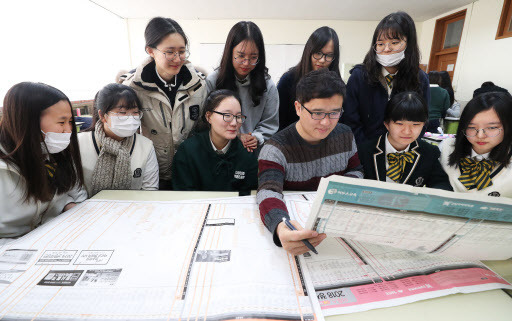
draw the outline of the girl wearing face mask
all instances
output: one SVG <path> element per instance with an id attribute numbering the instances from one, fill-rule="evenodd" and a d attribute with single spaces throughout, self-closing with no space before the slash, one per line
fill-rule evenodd
<path id="1" fill-rule="evenodd" d="M 205 112 L 203 118 L 209 125 L 210 130 L 196 135 L 185 141 L 178 149 L 173 164 L 173 189 L 179 190 L 226 191 L 238 191 L 242 195 L 249 195 L 250 191 L 257 188 L 257 174 L 258 166 L 255 154 L 248 152 L 241 142 L 237 137 L 239 131 L 246 118 L 242 113 L 241 101 L 238 95 L 232 91 L 223 89 L 212 92 L 205 103 Z"/>
<path id="2" fill-rule="evenodd" d="M 3 104 L 3 118 L 0 124 L 0 238 L 17 237 L 27 233 L 39 225 L 67 210 L 86 199 L 86 192 L 82 189 L 83 179 L 79 148 L 76 135 L 76 128 L 69 99 L 59 90 L 42 83 L 23 82 L 14 86 L 7 92 Z"/>
<path id="3" fill-rule="evenodd" d="M 340 53 L 338 36 L 334 29 L 324 26 L 314 31 L 309 38 L 304 48 L 303 54 L 300 62 L 282 75 L 277 86 L 279 94 L 279 130 L 283 129 L 293 123 L 299 120 L 295 108 L 295 103 L 296 97 L 295 90 L 298 82 L 303 76 L 311 71 L 326 68 L 335 72 L 341 77 L 339 69 L 339 57 Z"/>
<path id="4" fill-rule="evenodd" d="M 278 130 L 279 124 L 278 114 L 279 98 L 277 90 L 268 73 L 268 68 L 266 67 L 265 50 L 262 33 L 255 23 L 248 21 L 241 21 L 234 25 L 228 35 L 220 65 L 218 69 L 208 76 L 207 83 L 209 92 L 219 89 L 228 89 L 238 93 L 241 99 L 244 112 L 247 117 L 246 121 L 242 124 L 240 138 L 245 148 L 249 151 L 253 151 L 260 146 Z"/>
<path id="5" fill-rule="evenodd" d="M 383 122 L 385 109 L 388 101 L 394 94 L 406 91 L 414 91 L 420 94 L 429 105 L 430 97 L 430 89 L 427 75 L 419 68 L 420 58 L 415 25 L 411 17 L 406 12 L 396 12 L 385 17 L 378 25 L 374 33 L 371 46 L 362 64 L 353 68 L 347 84 L 347 96 L 344 102 L 344 113 L 341 121 L 351 127 L 358 144 L 376 138 L 385 133 L 386 129 Z"/>
<path id="6" fill-rule="evenodd" d="M 410 185 L 420 187 L 426 187 L 452 190 L 447 175 L 443 170 L 439 162 L 440 151 L 437 147 L 422 141 L 419 137 L 425 124 L 428 120 L 428 107 L 422 97 L 415 92 L 402 92 L 393 96 L 387 105 L 384 116 L 384 124 L 388 132 L 361 145 L 358 150 L 360 159 L 363 165 L 365 178 L 382 181 Z"/>
<path id="7" fill-rule="evenodd" d="M 91 197 L 103 189 L 112 190 L 157 190 L 159 178 L 158 164 L 154 148 L 150 139 L 136 133 L 140 126 L 143 114 L 139 100 L 134 90 L 127 86 L 119 84 L 109 84 L 100 90 L 96 95 L 94 103 L 95 111 L 93 125 L 90 132 L 85 132 L 78 134 L 78 140 L 80 145 L 85 184 L 88 193 Z"/>
<path id="8" fill-rule="evenodd" d="M 133 71 L 121 77 L 121 81 L 135 90 L 141 102 L 144 113 L 142 120 L 141 133 L 153 142 L 159 166 L 160 179 L 159 188 L 167 190 L 171 188 L 171 166 L 175 150 L 190 134 L 195 129 L 203 109 L 203 104 L 207 94 L 205 77 L 201 72 L 197 71 L 189 60 L 189 49 L 188 40 L 183 30 L 177 22 L 169 18 L 157 17 L 149 21 L 144 33 L 146 44 L 145 49 L 149 56 L 140 66 Z"/>
<path id="9" fill-rule="evenodd" d="M 455 139 L 446 139 L 441 145 L 441 164 L 448 175 L 453 189 L 458 192 L 466 192 L 499 197 L 499 196 L 512 198 L 512 168 L 511 164 L 512 148 L 512 97 L 507 93 L 492 92 L 479 95 L 468 102 L 461 115 L 457 134 Z"/>

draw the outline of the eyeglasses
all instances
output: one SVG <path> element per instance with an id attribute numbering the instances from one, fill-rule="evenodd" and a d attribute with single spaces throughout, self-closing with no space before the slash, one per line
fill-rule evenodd
<path id="1" fill-rule="evenodd" d="M 257 65 L 259 61 L 259 57 L 254 57 L 246 58 L 242 55 L 239 54 L 234 56 L 235 61 L 239 64 L 243 64 L 247 61 L 248 61 L 250 65 Z"/>
<path id="2" fill-rule="evenodd" d="M 313 112 L 311 111 L 303 105 L 301 103 L 301 105 L 304 109 L 310 113 L 312 119 L 317 120 L 323 120 L 327 115 L 329 119 L 339 119 L 341 116 L 343 112 L 343 110 L 326 113 L 327 112 Z"/>
<path id="3" fill-rule="evenodd" d="M 473 137 L 477 136 L 479 131 L 483 131 L 481 132 L 488 137 L 494 137 L 498 136 L 501 132 L 503 128 L 495 127 L 490 127 L 479 129 L 477 129 L 473 127 L 468 127 L 463 132 L 466 137 Z"/>
<path id="4" fill-rule="evenodd" d="M 243 115 L 234 115 L 230 113 L 223 113 L 215 111 L 212 112 L 223 116 L 223 120 L 226 122 L 233 122 L 231 121 L 235 118 L 237 123 L 241 123 L 240 124 L 244 123 L 247 117 Z"/>
<path id="5" fill-rule="evenodd" d="M 136 120 L 140 120 L 142 118 L 143 114 L 142 110 L 137 112 L 133 112 L 129 114 L 128 114 L 125 112 L 117 112 L 119 113 L 110 112 L 108 113 L 119 118 L 119 120 L 126 120 L 130 117 L 132 117 Z"/>
<path id="6" fill-rule="evenodd" d="M 159 48 L 153 48 L 158 51 L 159 51 L 164 54 L 165 58 L 169 61 L 173 61 L 177 55 L 178 57 L 179 55 L 180 60 L 186 60 L 190 55 L 190 54 L 188 50 L 172 51 L 164 51 L 157 49 Z"/>
<path id="7" fill-rule="evenodd" d="M 398 52 L 402 51 L 406 44 L 406 40 L 393 40 L 390 42 L 386 43 L 382 41 L 377 41 L 379 42 L 375 43 L 373 47 L 376 52 L 376 53 L 380 53 L 384 52 L 388 47 L 391 52 Z"/>
<path id="8" fill-rule="evenodd" d="M 324 53 L 320 51 L 318 52 L 313 53 L 313 58 L 317 60 L 321 60 L 324 56 L 325 57 L 325 61 L 330 62 L 332 62 L 335 58 L 334 54 L 324 54 Z"/>

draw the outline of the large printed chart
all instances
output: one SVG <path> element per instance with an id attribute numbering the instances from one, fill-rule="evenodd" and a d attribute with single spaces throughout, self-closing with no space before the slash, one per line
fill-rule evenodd
<path id="1" fill-rule="evenodd" d="M 306 286 L 310 276 L 301 267 L 299 261 L 274 245 L 271 236 L 262 224 L 253 198 L 247 198 L 240 202 L 142 202 L 89 200 L 23 237 L 0 248 L 0 320 L 228 320 L 241 319 L 320 321 L 324 318 L 314 312 L 320 308 L 313 292 L 313 301 Z"/>
<path id="2" fill-rule="evenodd" d="M 338 237 L 327 237 L 317 248 L 319 255 L 305 253 L 304 261 L 313 283 L 324 316 L 343 314 L 399 305 L 416 301 L 458 293 L 468 293 L 502 288 L 512 289 L 510 284 L 479 261 L 464 260 L 442 255 L 436 255 L 404 250 L 387 246 L 350 240 Z M 291 216 L 305 226 L 313 202 L 296 198 L 288 198 L 287 205 L 291 212 Z M 312 199 L 311 195 L 305 194 L 305 198 Z"/>
<path id="3" fill-rule="evenodd" d="M 406 186 L 399 184 L 354 179 L 342 177 L 332 177 L 328 179 L 322 179 L 318 192 L 319 196 L 313 205 L 312 212 L 305 226 L 309 228 L 333 237 L 339 237 L 420 252 L 439 254 L 473 260 L 504 260 L 512 257 L 512 200 L 481 195 L 478 199 L 468 193 L 457 193 L 418 187 Z"/>

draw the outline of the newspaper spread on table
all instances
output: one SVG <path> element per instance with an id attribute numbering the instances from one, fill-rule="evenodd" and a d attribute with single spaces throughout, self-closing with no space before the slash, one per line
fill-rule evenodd
<path id="1" fill-rule="evenodd" d="M 414 187 L 406 185 L 334 176 L 328 179 L 322 179 L 306 227 L 328 235 L 357 241 L 366 242 L 426 253 L 435 253 L 457 258 L 485 260 L 503 260 L 512 257 L 512 200 L 502 197 L 483 196 L 467 193 L 457 193 L 425 188 Z"/>
<path id="2" fill-rule="evenodd" d="M 0 320 L 11 320 L 232 320 L 236 319 L 269 320 L 324 321 L 314 293 L 309 276 L 302 268 L 299 260 L 274 245 L 272 238 L 261 222 L 254 197 L 231 201 L 221 200 L 209 202 L 149 202 L 90 200 L 65 213 L 21 238 L 0 246 Z"/>
<path id="3" fill-rule="evenodd" d="M 316 248 L 319 254 L 305 253 L 304 258 L 305 264 L 312 278 L 314 287 L 324 316 L 343 314 L 399 305 L 426 299 L 444 296 L 457 293 L 469 293 L 497 289 L 512 289 L 510 284 L 479 261 L 454 258 L 449 256 L 411 251 L 338 237 L 328 237 Z M 292 217 L 305 227 L 315 195 L 307 193 L 301 197 L 288 197 L 287 204 Z"/>

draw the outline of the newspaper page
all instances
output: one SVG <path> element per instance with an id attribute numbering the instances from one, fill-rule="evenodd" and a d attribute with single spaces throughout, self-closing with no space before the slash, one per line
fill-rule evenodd
<path id="1" fill-rule="evenodd" d="M 328 235 L 352 240 L 389 246 L 403 249 L 466 259 L 489 260 L 503 260 L 512 257 L 512 200 L 505 198 L 450 192 L 426 188 L 421 188 L 390 183 L 355 179 L 337 176 L 321 181 L 306 227 Z"/>
<path id="2" fill-rule="evenodd" d="M 328 237 L 316 248 L 319 254 L 306 253 L 301 257 L 311 277 L 324 316 L 344 314 L 400 305 L 417 301 L 459 293 L 469 293 L 497 289 L 512 289 L 512 285 L 479 261 L 460 259 L 448 256 L 411 251 L 338 237 Z M 285 196 L 290 215 L 305 227 L 312 206 L 311 202 Z"/>
<path id="3" fill-rule="evenodd" d="M 272 237 L 261 223 L 254 196 L 249 201 L 239 202 L 151 202 L 88 200 L 19 239 L 11 241 L 0 249 L 0 319 L 5 320 L 203 320 L 232 320 L 236 319 L 269 320 L 324 321 L 308 273 L 302 267 L 300 261 L 274 245 Z"/>

